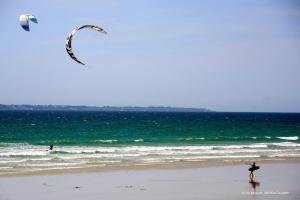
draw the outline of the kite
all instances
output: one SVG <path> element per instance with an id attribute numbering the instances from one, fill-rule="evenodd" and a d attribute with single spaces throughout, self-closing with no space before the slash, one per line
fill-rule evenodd
<path id="1" fill-rule="evenodd" d="M 97 26 L 91 25 L 84 25 L 78 28 L 76 28 L 68 35 L 66 43 L 66 50 L 70 57 L 74 60 L 80 64 L 85 65 L 85 64 L 78 60 L 75 56 L 72 50 L 72 39 L 74 34 L 78 31 L 82 29 L 86 29 L 84 28 L 95 30 L 101 33 L 106 34 L 107 34 L 107 32 L 101 28 Z"/>
<path id="2" fill-rule="evenodd" d="M 33 15 L 29 14 L 22 14 L 21 16 L 20 14 L 19 20 L 20 24 L 24 30 L 29 31 L 30 31 L 29 25 L 29 21 L 30 21 L 37 24 L 38 23 L 36 18 Z"/>

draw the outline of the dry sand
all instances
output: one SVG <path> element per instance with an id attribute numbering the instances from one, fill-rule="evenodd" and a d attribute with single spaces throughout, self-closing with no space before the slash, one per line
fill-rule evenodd
<path id="1" fill-rule="evenodd" d="M 137 199 L 141 200 L 146 199 L 168 199 L 173 200 L 182 199 L 186 200 L 191 199 L 286 199 L 293 200 L 300 199 L 300 163 L 260 163 L 261 169 L 256 172 L 254 180 L 258 183 L 249 183 L 248 172 L 248 166 L 242 165 L 206 167 L 182 169 L 143 169 L 96 172 L 52 175 L 0 177 L 0 199 L 3 200 L 57 200 L 64 199 L 79 200 L 120 199 L 127 200 Z M 256 185 L 255 190 L 252 185 Z"/>

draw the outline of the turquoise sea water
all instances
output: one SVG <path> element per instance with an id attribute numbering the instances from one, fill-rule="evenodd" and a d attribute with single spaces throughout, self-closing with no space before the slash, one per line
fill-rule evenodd
<path id="1" fill-rule="evenodd" d="M 32 170 L 38 170 L 58 168 L 117 165 L 144 164 L 187 161 L 202 161 L 218 159 L 226 161 L 244 159 L 252 160 L 256 159 L 283 159 L 300 157 L 300 114 L 260 113 L 185 113 L 115 112 L 29 111 L 0 111 L 0 172 L 5 173 Z M 46 151 L 51 143 L 55 146 L 53 151 Z"/>

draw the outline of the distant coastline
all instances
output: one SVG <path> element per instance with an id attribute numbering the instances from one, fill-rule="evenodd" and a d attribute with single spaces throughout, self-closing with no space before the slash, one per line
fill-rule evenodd
<path id="1" fill-rule="evenodd" d="M 183 108 L 179 107 L 151 106 L 147 107 L 131 106 L 117 107 L 119 106 L 104 106 L 100 107 L 96 106 L 81 106 L 59 105 L 31 105 L 27 104 L 21 105 L 17 105 L 13 104 L 9 105 L 4 104 L 0 104 L 0 110 L 12 110 L 10 111 L 17 110 L 22 110 L 26 111 L 30 110 L 35 111 L 96 111 L 117 112 L 212 112 L 214 111 L 208 109 L 202 108 Z"/>

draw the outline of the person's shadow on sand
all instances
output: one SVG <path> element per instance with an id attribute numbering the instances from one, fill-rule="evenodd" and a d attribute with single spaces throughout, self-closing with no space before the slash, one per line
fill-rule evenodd
<path id="1" fill-rule="evenodd" d="M 254 179 L 250 179 L 249 182 L 250 185 L 254 191 L 255 192 L 257 186 L 258 188 L 260 186 L 260 182 L 255 181 Z"/>

